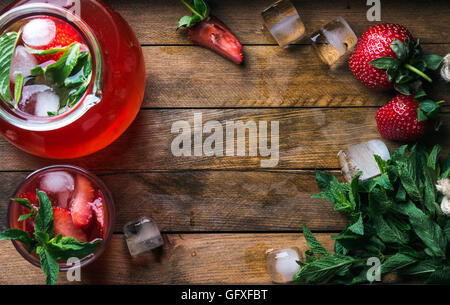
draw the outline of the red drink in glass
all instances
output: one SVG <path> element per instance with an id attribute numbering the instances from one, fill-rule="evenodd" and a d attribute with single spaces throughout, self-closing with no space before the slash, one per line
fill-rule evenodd
<path id="1" fill-rule="evenodd" d="M 0 132 L 10 142 L 21 149 L 33 154 L 49 158 L 64 159 L 85 156 L 105 147 L 122 134 L 135 118 L 142 102 L 145 86 L 145 70 L 143 56 L 139 43 L 129 25 L 115 12 L 101 1 L 85 0 L 75 0 L 76 7 L 64 7 L 68 1 L 58 0 L 39 1 L 33 0 L 22 0 L 14 3 L 3 11 L 0 21 L 0 28 L 2 33 L 15 30 L 23 34 L 27 22 L 49 18 L 57 23 L 61 22 L 70 33 L 78 33 L 82 52 L 89 54 L 92 62 L 92 74 L 85 92 L 73 106 L 64 108 L 56 115 L 46 116 L 48 108 L 43 108 L 44 111 L 37 111 L 32 107 L 12 107 L 6 102 L 0 102 Z M 51 103 L 53 95 L 45 95 L 41 100 Z M 19 37 L 16 48 L 21 47 L 25 39 Z M 36 85 L 34 79 L 24 85 L 24 89 L 27 84 Z M 39 61 L 41 65 L 39 56 L 35 56 Z"/>
<path id="2" fill-rule="evenodd" d="M 36 194 L 37 189 L 45 192 L 52 203 L 55 235 L 61 234 L 65 237 L 73 237 L 79 241 L 90 242 L 103 240 L 97 251 L 81 260 L 81 267 L 97 258 L 104 250 L 112 235 L 114 222 L 114 205 L 111 195 L 103 183 L 95 176 L 80 168 L 64 165 L 57 165 L 41 169 L 29 175 L 16 191 L 13 198 L 24 198 L 29 200 L 30 204 L 38 208 L 39 204 Z M 35 221 L 31 218 L 19 222 L 19 216 L 30 213 L 28 209 L 11 200 L 8 212 L 9 227 L 24 230 L 33 237 Z M 15 247 L 25 258 L 36 266 L 40 266 L 39 257 L 35 254 L 29 254 L 25 245 L 19 242 L 13 241 Z M 60 266 L 62 271 L 66 270 L 67 266 L 61 261 Z"/>

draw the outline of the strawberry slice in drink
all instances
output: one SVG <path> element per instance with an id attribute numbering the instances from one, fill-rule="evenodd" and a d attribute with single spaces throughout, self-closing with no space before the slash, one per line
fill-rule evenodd
<path id="1" fill-rule="evenodd" d="M 76 227 L 72 221 L 72 216 L 70 210 L 64 209 L 57 207 L 53 207 L 54 229 L 56 235 L 61 234 L 65 237 L 72 237 L 79 241 L 84 242 L 88 242 L 87 236 L 81 228 Z"/>
<path id="2" fill-rule="evenodd" d="M 83 176 L 79 175 L 76 177 L 75 188 L 75 192 L 74 197 L 72 201 L 71 208 L 72 219 L 75 226 L 82 228 L 86 228 L 90 223 L 92 219 L 93 214 L 92 207 L 92 203 L 94 199 L 94 189 L 88 179 Z"/>
<path id="3" fill-rule="evenodd" d="M 92 208 L 94 213 L 98 230 L 101 236 L 103 236 L 104 230 L 105 221 L 104 217 L 104 213 L 103 202 L 102 197 L 98 197 L 92 204 Z"/>
<path id="4" fill-rule="evenodd" d="M 72 25 L 58 18 L 46 16 L 47 17 L 40 17 L 32 19 L 22 27 L 22 38 L 26 46 L 38 50 L 47 50 L 55 48 L 63 48 L 68 46 L 74 42 L 83 42 L 82 36 L 80 34 Z M 39 63 L 43 63 L 52 60 L 57 61 L 63 52 L 49 55 L 35 55 Z"/>

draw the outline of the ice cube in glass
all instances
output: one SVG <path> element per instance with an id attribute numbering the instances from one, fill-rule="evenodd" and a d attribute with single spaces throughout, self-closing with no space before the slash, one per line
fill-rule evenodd
<path id="1" fill-rule="evenodd" d="M 299 261 L 302 256 L 300 250 L 296 247 L 295 247 L 272 251 L 268 253 L 267 258 L 267 270 L 273 282 L 281 284 L 292 282 L 294 276 L 301 268 L 297 261 Z"/>
<path id="2" fill-rule="evenodd" d="M 163 245 L 163 240 L 161 236 L 160 232 L 155 222 L 151 219 L 143 216 L 133 221 L 127 223 L 124 227 L 124 234 L 125 238 L 129 251 L 132 256 L 138 256 L 145 253 L 149 252 Z"/>
<path id="3" fill-rule="evenodd" d="M 386 145 L 380 140 L 370 140 L 370 141 L 350 146 L 344 150 L 340 151 L 338 154 L 339 161 L 342 168 L 342 172 L 346 180 L 350 182 L 357 173 L 361 171 L 362 173 L 359 179 L 363 180 L 375 177 L 380 175 L 380 170 L 376 161 L 374 155 L 378 155 L 384 160 L 390 160 L 390 154 Z"/>
<path id="4" fill-rule="evenodd" d="M 345 57 L 350 53 L 357 43 L 357 37 L 347 22 L 342 17 L 338 17 L 323 27 L 318 31 L 314 33 L 311 37 L 314 49 L 322 61 L 331 67 L 342 62 Z"/>
<path id="5" fill-rule="evenodd" d="M 262 16 L 266 27 L 273 37 L 281 47 L 285 48 L 290 44 L 292 44 L 302 39 L 305 33 L 305 27 L 294 5 L 288 0 L 281 0 L 275 2 L 263 11 Z"/>

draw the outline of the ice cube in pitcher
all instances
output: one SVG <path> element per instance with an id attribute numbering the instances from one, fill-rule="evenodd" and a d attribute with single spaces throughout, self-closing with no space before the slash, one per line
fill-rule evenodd
<path id="1" fill-rule="evenodd" d="M 334 20 L 323 27 L 318 31 L 314 33 L 311 37 L 314 49 L 322 61 L 331 67 L 336 64 L 341 63 L 343 58 L 351 52 L 357 43 L 357 37 L 349 25 L 342 17 L 339 17 Z"/>
<path id="2" fill-rule="evenodd" d="M 280 46 L 284 48 L 291 44 L 299 41 L 305 35 L 305 27 L 294 5 L 288 0 L 281 0 L 275 2 L 261 13 L 266 27 L 271 34 Z"/>

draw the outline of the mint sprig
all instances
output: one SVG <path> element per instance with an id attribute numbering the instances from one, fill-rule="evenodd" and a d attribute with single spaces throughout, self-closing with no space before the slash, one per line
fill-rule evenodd
<path id="1" fill-rule="evenodd" d="M 394 83 L 394 88 L 399 92 L 406 95 L 410 95 L 420 91 L 422 84 L 422 80 L 432 83 L 432 79 L 426 74 L 426 70 L 434 70 L 438 69 L 444 58 L 434 54 L 423 54 L 422 51 L 419 40 L 411 42 L 407 37 L 404 42 L 396 39 L 391 43 L 391 48 L 397 56 L 395 57 L 382 57 L 371 61 L 370 64 L 376 68 L 386 70 L 388 81 Z"/>
<path id="2" fill-rule="evenodd" d="M 49 285 L 55 285 L 59 274 L 59 260 L 65 261 L 71 257 L 77 257 L 81 259 L 96 251 L 101 241 L 92 242 L 92 243 L 81 242 L 72 237 L 63 237 L 60 233 L 54 237 L 53 208 L 49 199 L 45 192 L 36 189 L 37 196 L 39 203 L 39 207 L 38 211 L 27 199 L 16 198 L 12 199 L 14 201 L 30 210 L 30 214 L 20 215 L 19 222 L 33 216 L 35 223 L 33 238 L 29 233 L 19 229 L 8 229 L 0 233 L 0 240 L 15 240 L 21 242 L 28 247 L 28 252 L 33 254 L 34 250 L 40 257 L 41 268 L 46 276 L 46 283 Z"/>
<path id="3" fill-rule="evenodd" d="M 192 12 L 192 16 L 186 15 L 180 18 L 177 29 L 181 28 L 179 27 L 184 27 L 188 28 L 199 22 L 200 22 L 206 19 L 209 15 L 210 10 L 207 4 L 204 0 L 193 0 L 191 5 L 190 4 L 184 0 L 180 1 Z"/>
<path id="4" fill-rule="evenodd" d="M 47 81 L 55 84 L 63 97 L 60 102 L 60 110 L 64 109 L 66 106 L 73 107 L 79 99 L 83 96 L 87 89 L 91 80 L 92 74 L 92 63 L 90 54 L 86 52 L 82 52 L 80 43 L 75 42 L 63 49 L 50 49 L 36 54 L 40 55 L 53 54 L 53 52 L 58 53 L 64 50 L 64 52 L 56 63 L 50 65 L 44 68 L 40 66 L 34 67 L 31 71 L 32 76 L 37 77 L 42 77 Z M 59 112 L 48 114 L 51 116 L 59 114 Z"/>
<path id="5" fill-rule="evenodd" d="M 450 280 L 450 218 L 444 216 L 438 204 L 443 197 L 435 191 L 436 180 L 448 178 L 450 174 L 450 153 L 442 163 L 439 157 L 441 150 L 438 145 L 429 150 L 420 144 L 412 146 L 403 146 L 393 153 L 390 160 L 382 162 L 377 158 L 382 176 L 361 181 L 357 177 L 350 183 L 339 183 L 334 176 L 317 171 L 316 180 L 322 192 L 314 197 L 325 198 L 332 202 L 334 208 L 349 217 L 349 225 L 340 234 L 331 237 L 335 240 L 334 254 L 328 253 L 304 224 L 303 232 L 310 249 L 305 252 L 306 262 L 299 262 L 302 268 L 294 277 L 298 283 L 311 283 L 354 284 L 368 283 L 367 272 L 370 267 L 366 265 L 369 257 L 377 257 L 381 263 L 381 275 L 393 273 L 407 280 L 419 280 L 424 283 L 447 284 Z"/>

